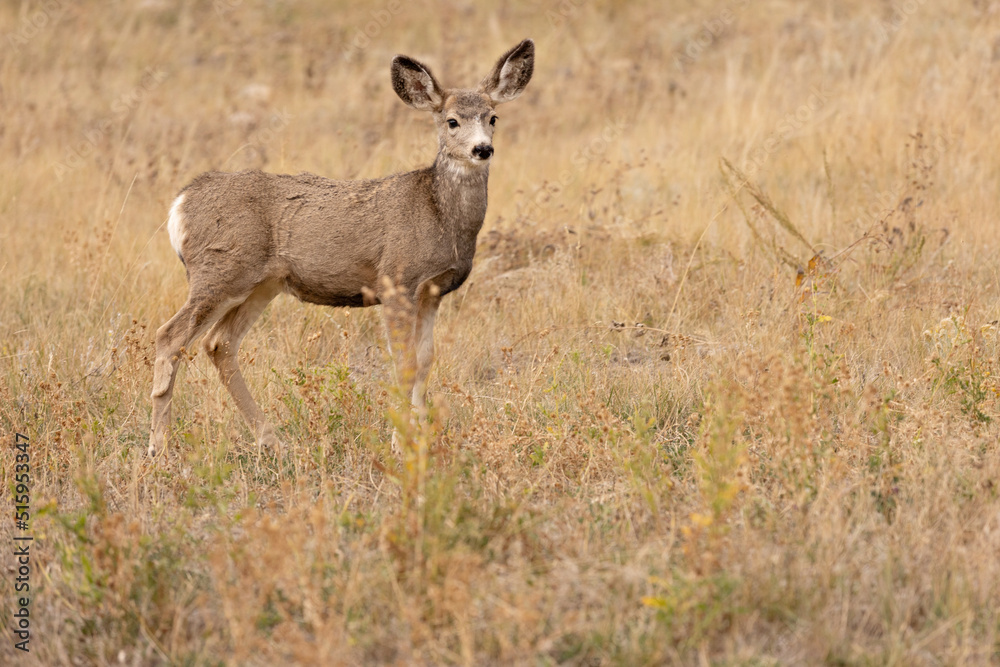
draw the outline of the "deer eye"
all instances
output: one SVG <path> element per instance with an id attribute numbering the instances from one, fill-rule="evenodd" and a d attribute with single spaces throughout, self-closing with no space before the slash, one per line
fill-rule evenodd
<path id="1" fill-rule="evenodd" d="M 498 119 L 498 117 L 494 115 L 495 116 L 492 116 L 489 122 L 490 126 L 495 126 Z"/>
<path id="2" fill-rule="evenodd" d="M 448 123 L 449 128 L 454 129 L 459 127 L 459 122 L 455 119 L 448 119 L 447 123 Z"/>

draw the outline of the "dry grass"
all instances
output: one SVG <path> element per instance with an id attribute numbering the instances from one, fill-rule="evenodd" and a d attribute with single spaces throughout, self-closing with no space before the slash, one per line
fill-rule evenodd
<path id="1" fill-rule="evenodd" d="M 32 651 L 24 664 L 997 664 L 1000 660 L 1000 424 L 996 200 L 1000 137 L 996 120 L 999 16 L 992 3 L 774 2 L 702 5 L 692 2 L 383 3 L 396 12 L 363 49 L 349 46 L 375 11 L 359 4 L 257 0 L 137 0 L 128 3 L 4 2 L 0 71 L 0 452 L 4 489 L 13 489 L 14 431 L 31 436 L 33 479 Z M 536 75 L 523 99 L 502 110 L 488 215 L 473 276 L 441 309 L 431 425 L 411 427 L 390 382 L 378 312 L 322 309 L 279 298 L 247 338 L 243 355 L 248 380 L 289 446 L 278 455 L 259 451 L 202 353 L 180 372 L 168 460 L 147 461 L 152 332 L 184 302 L 185 277 L 162 228 L 169 202 L 186 180 L 209 168 L 316 172 L 332 177 L 371 177 L 430 160 L 434 147 L 430 120 L 402 105 L 391 92 L 387 62 L 398 51 L 426 60 L 446 83 L 475 82 L 501 51 L 527 35 L 539 44 Z M 406 431 L 409 455 L 398 461 L 386 445 L 394 422 Z M 6 511 L 0 534 L 7 554 L 13 526 Z M 10 625 L 12 591 L 6 591 L 0 621 Z M 0 655 L 14 654 L 6 633 Z"/>

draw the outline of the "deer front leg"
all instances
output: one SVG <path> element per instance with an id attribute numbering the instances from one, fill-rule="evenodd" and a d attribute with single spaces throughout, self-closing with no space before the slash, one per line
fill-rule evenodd
<path id="1" fill-rule="evenodd" d="M 433 328 L 441 297 L 435 278 L 424 282 L 416 289 L 415 304 L 398 292 L 389 289 L 382 296 L 390 355 L 392 359 L 397 386 L 409 397 L 417 418 L 425 418 L 427 381 L 433 360 Z M 400 452 L 400 433 L 394 429 L 392 440 L 393 451 Z"/>
<path id="2" fill-rule="evenodd" d="M 440 290 L 437 285 L 432 283 L 425 289 L 423 294 L 419 293 L 414 325 L 415 363 L 411 396 L 411 402 L 421 417 L 426 416 L 426 403 L 427 381 L 433 361 L 434 353 L 433 329 L 441 299 Z"/>

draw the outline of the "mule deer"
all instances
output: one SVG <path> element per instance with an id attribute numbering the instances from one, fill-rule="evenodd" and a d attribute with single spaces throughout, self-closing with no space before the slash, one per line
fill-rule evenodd
<path id="1" fill-rule="evenodd" d="M 188 302 L 156 332 L 156 356 L 153 375 L 150 456 L 163 448 L 170 423 L 171 397 L 183 349 L 208 330 L 205 347 L 223 382 L 262 446 L 277 447 L 276 432 L 248 391 L 236 355 L 245 334 L 273 298 L 285 291 L 306 302 L 331 306 L 364 307 L 397 297 L 412 305 L 401 349 L 413 371 L 401 379 L 416 409 L 425 407 L 426 384 L 433 356 L 433 325 L 442 296 L 458 288 L 468 277 L 487 206 L 487 185 L 497 105 L 518 98 L 533 74 L 534 42 L 525 40 L 501 56 L 477 89 L 443 89 L 426 66 L 406 56 L 395 56 L 391 66 L 392 85 L 397 95 L 409 106 L 433 113 L 440 147 L 431 167 L 374 180 L 335 181 L 311 174 L 277 175 L 254 171 L 235 173 L 208 172 L 197 177 L 179 193 L 169 212 L 169 240 L 186 268 L 189 285 Z"/>

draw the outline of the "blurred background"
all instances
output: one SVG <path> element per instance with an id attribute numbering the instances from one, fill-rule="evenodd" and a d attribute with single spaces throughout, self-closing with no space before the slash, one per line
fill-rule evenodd
<path id="1" fill-rule="evenodd" d="M 1000 71 L 1000 5 L 994 2 L 729 0 L 720 2 L 563 0 L 520 2 L 197 0 L 12 0 L 0 6 L 0 432 L 32 435 L 37 550 L 36 645 L 26 664 L 669 664 L 988 664 L 1000 655 L 997 345 L 997 82 Z M 474 87 L 504 51 L 528 36 L 537 42 L 535 74 L 522 98 L 500 108 L 487 215 L 472 276 L 442 307 L 432 380 L 434 423 L 411 435 L 432 453 L 423 467 L 395 459 L 386 442 L 402 408 L 393 393 L 378 309 L 338 312 L 278 298 L 247 337 L 242 357 L 249 383 L 286 442 L 285 452 L 260 452 L 203 354 L 192 350 L 174 395 L 174 443 L 158 466 L 142 458 L 148 432 L 152 334 L 186 299 L 185 275 L 164 231 L 167 209 L 181 187 L 204 170 L 310 171 L 334 179 L 372 178 L 431 164 L 437 145 L 430 116 L 406 107 L 391 90 L 389 64 L 398 52 L 425 62 L 446 87 Z M 14 450 L 4 446 L 2 474 L 9 483 Z"/>

